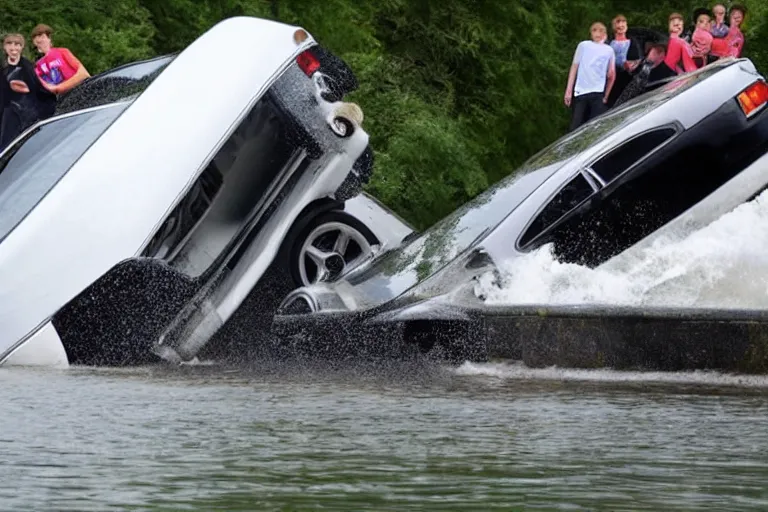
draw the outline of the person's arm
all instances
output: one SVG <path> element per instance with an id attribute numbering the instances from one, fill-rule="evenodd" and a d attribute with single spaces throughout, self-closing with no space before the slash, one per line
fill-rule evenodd
<path id="1" fill-rule="evenodd" d="M 607 103 L 616 78 L 615 55 L 612 55 L 608 66 L 607 75 L 607 81 L 604 94 L 603 103 Z"/>
<path id="2" fill-rule="evenodd" d="M 1 120 L 4 109 L 10 102 L 10 98 L 12 89 L 9 82 L 2 77 L 0 77 L 0 118 Z"/>
<path id="3" fill-rule="evenodd" d="M 670 38 L 667 49 L 667 52 L 665 57 L 664 62 L 669 68 L 676 71 L 677 69 L 677 64 L 680 59 L 680 50 L 679 46 L 674 38 Z"/>
<path id="4" fill-rule="evenodd" d="M 743 34 L 739 34 L 732 38 L 732 41 L 729 41 L 729 45 L 728 52 L 729 50 L 729 55 L 736 58 L 740 58 L 743 48 L 744 42 L 744 38 Z"/>
<path id="5" fill-rule="evenodd" d="M 688 48 L 684 48 L 680 53 L 682 60 L 683 68 L 686 73 L 697 70 L 698 68 L 692 56 L 692 52 Z"/>
<path id="6" fill-rule="evenodd" d="M 572 101 L 573 91 L 576 77 L 578 69 L 579 64 L 572 64 L 569 72 L 567 84 L 564 97 L 564 101 L 566 106 L 570 106 Z"/>
<path id="7" fill-rule="evenodd" d="M 28 87 L 28 92 L 40 96 L 41 94 L 46 95 L 50 95 L 50 93 L 43 87 L 38 79 L 38 77 L 35 64 L 24 58 L 21 59 L 21 64 L 23 76 L 23 80 Z"/>
<path id="8" fill-rule="evenodd" d="M 638 44 L 634 38 L 631 38 L 629 47 L 627 52 L 627 56 L 623 66 L 626 71 L 633 72 L 641 62 L 643 57 Z"/>
<path id="9" fill-rule="evenodd" d="M 574 87 L 582 51 L 582 46 L 580 43 L 577 47 L 569 72 L 564 98 L 565 105 L 570 107 L 572 100 Z"/>
<path id="10" fill-rule="evenodd" d="M 63 57 L 71 67 L 76 69 L 76 73 L 68 79 L 56 85 L 45 84 L 47 89 L 54 94 L 62 94 L 70 90 L 85 80 L 90 77 L 90 75 L 84 66 L 68 49 L 65 49 L 61 52 Z"/>

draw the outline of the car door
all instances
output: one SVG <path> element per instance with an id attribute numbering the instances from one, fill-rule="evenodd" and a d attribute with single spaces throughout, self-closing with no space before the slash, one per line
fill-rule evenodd
<path id="1" fill-rule="evenodd" d="M 671 125 L 644 132 L 624 142 L 595 159 L 572 178 L 542 207 L 521 236 L 518 245 L 521 250 L 531 250 L 552 242 L 554 255 L 561 261 L 591 266 L 596 266 L 629 247 L 655 230 L 669 220 L 668 208 L 660 208 L 658 198 L 648 192 L 648 179 L 641 179 L 648 171 L 660 167 L 652 157 L 672 140 L 679 131 L 678 127 Z"/>

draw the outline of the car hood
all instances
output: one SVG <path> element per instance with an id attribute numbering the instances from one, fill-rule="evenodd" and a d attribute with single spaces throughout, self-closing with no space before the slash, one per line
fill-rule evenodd
<path id="1" fill-rule="evenodd" d="M 61 180 L 0 244 L 0 363 L 14 346 L 92 283 L 120 262 L 137 255 L 181 195 L 186 190 L 241 118 L 303 49 L 313 44 L 311 37 L 298 46 L 293 39 L 296 27 L 253 18 L 233 18 L 220 23 L 185 49 L 94 143 Z M 205 61 L 216 67 L 215 80 L 201 79 L 200 66 Z M 248 48 L 248 59 L 240 52 L 221 51 L 233 47 Z"/>
<path id="2" fill-rule="evenodd" d="M 480 207 L 475 204 L 468 204 L 430 229 L 399 247 L 383 253 L 367 265 L 363 265 L 335 283 L 320 283 L 296 289 L 286 297 L 278 310 L 278 314 L 333 313 L 395 308 L 445 294 L 454 297 L 477 298 L 460 292 L 465 289 L 461 284 L 470 284 L 474 277 L 495 269 L 493 261 L 483 248 L 483 243 L 501 221 L 529 194 L 555 171 L 544 168 L 544 174 L 521 176 L 518 182 L 523 183 L 514 190 L 517 198 L 502 187 L 493 189 L 484 197 L 479 197 Z M 469 218 L 469 224 L 461 226 Z"/>

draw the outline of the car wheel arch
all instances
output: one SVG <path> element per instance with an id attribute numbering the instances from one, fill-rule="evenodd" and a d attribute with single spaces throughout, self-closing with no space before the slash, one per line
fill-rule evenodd
<path id="1" fill-rule="evenodd" d="M 370 245 L 375 245 L 381 243 L 370 227 L 366 225 L 363 221 L 350 213 L 344 211 L 344 202 L 329 200 L 322 200 L 309 205 L 302 213 L 292 227 L 282 246 L 280 260 L 285 262 L 291 276 L 297 286 L 306 285 L 299 276 L 300 274 L 299 265 L 301 265 L 298 254 L 307 237 L 316 229 L 327 223 L 338 223 L 346 225 L 352 230 L 357 232 Z"/>

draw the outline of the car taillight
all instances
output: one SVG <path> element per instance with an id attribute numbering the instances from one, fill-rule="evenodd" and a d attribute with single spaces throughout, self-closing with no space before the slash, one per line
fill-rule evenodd
<path id="1" fill-rule="evenodd" d="M 750 117 L 763 108 L 768 102 L 768 86 L 764 80 L 758 80 L 738 95 L 738 100 L 742 110 L 747 117 Z"/>
<path id="2" fill-rule="evenodd" d="M 308 49 L 297 56 L 296 60 L 299 66 L 306 75 L 310 78 L 320 67 L 320 62 Z"/>

